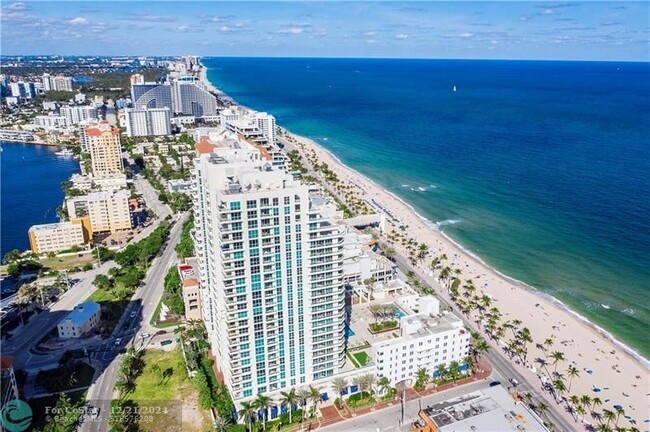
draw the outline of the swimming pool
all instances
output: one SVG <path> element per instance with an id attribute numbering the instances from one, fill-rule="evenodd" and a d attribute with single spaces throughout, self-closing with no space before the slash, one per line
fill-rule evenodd
<path id="1" fill-rule="evenodd" d="M 397 307 L 396 308 L 395 314 L 397 318 L 401 318 L 405 316 L 406 314 L 401 308 Z"/>

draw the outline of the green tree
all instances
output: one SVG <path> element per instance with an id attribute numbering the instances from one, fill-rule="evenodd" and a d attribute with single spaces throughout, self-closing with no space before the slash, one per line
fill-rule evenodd
<path id="1" fill-rule="evenodd" d="M 263 411 L 263 430 L 266 431 L 266 425 L 268 418 L 268 411 L 271 406 L 271 399 L 267 396 L 262 394 L 258 394 L 254 402 L 254 406 L 258 409 Z"/>
<path id="2" fill-rule="evenodd" d="M 45 432 L 67 432 L 75 430 L 78 424 L 80 415 L 79 411 L 77 410 L 78 406 L 72 403 L 69 397 L 65 393 L 61 393 L 58 399 L 54 410 L 58 414 L 55 416 L 50 416 L 50 420 L 45 426 L 43 430 Z"/>
<path id="3" fill-rule="evenodd" d="M 10 264 L 15 262 L 21 259 L 21 254 L 20 250 L 16 249 L 13 249 L 5 254 L 3 261 L 4 264 Z"/>
<path id="4" fill-rule="evenodd" d="M 110 289 L 112 285 L 111 281 L 108 276 L 107 276 L 103 274 L 99 274 L 97 275 L 96 275 L 93 281 L 93 286 L 97 287 L 97 288 L 106 290 Z"/>
<path id="5" fill-rule="evenodd" d="M 289 411 L 289 423 L 292 423 L 292 418 L 293 406 L 297 400 L 295 389 L 291 388 L 288 392 L 282 391 L 281 394 L 281 404 L 287 406 Z"/>

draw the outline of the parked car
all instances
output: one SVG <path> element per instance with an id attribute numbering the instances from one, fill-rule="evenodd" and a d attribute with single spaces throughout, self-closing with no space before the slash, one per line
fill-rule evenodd
<path id="1" fill-rule="evenodd" d="M 150 334 L 148 333 L 141 333 L 140 336 L 143 339 L 150 337 Z"/>
<path id="2" fill-rule="evenodd" d="M 501 385 L 500 381 L 494 381 L 489 384 L 490 387 L 493 387 Z"/>

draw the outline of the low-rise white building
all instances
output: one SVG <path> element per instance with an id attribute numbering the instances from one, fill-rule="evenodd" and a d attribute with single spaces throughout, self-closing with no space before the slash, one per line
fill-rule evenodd
<path id="1" fill-rule="evenodd" d="M 174 192 L 188 194 L 192 193 L 192 180 L 172 179 L 173 180 L 168 180 L 167 184 L 167 188 L 169 192 Z"/>
<path id="2" fill-rule="evenodd" d="M 400 334 L 398 338 L 388 339 L 372 345 L 372 356 L 376 365 L 376 372 L 378 377 L 388 377 L 393 384 L 406 381 L 410 386 L 414 383 L 418 369 L 425 368 L 431 377 L 436 375 L 436 367 L 441 364 L 449 365 L 453 360 L 462 364 L 470 349 L 470 334 L 464 327 L 462 320 L 449 312 L 440 312 L 440 304 L 438 300 L 430 295 L 419 298 L 419 313 L 403 316 L 399 319 L 400 323 Z"/>
<path id="3" fill-rule="evenodd" d="M 99 304 L 95 302 L 85 302 L 78 305 L 57 325 L 59 338 L 78 338 L 88 333 L 99 324 L 101 312 L 101 308 Z"/>

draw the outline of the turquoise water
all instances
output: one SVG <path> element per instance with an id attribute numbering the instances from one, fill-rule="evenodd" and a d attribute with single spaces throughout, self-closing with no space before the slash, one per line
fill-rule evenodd
<path id="1" fill-rule="evenodd" d="M 278 124 L 311 138 L 336 154 L 342 161 L 403 198 L 452 237 L 500 271 L 552 295 L 649 357 L 650 283 L 650 107 L 650 64 L 630 63 L 338 59 L 284 59 L 212 58 L 204 60 L 210 80 L 240 103 L 275 114 Z"/>
<path id="2" fill-rule="evenodd" d="M 60 186 L 62 181 L 68 180 L 72 174 L 79 171 L 79 164 L 71 158 L 60 157 L 55 155 L 56 148 L 29 144 L 14 143 L 1 141 L 2 153 L 0 153 L 1 193 L 1 256 L 12 249 L 29 250 L 28 230 L 31 225 L 58 222 L 56 208 L 63 203 L 64 194 Z"/>

